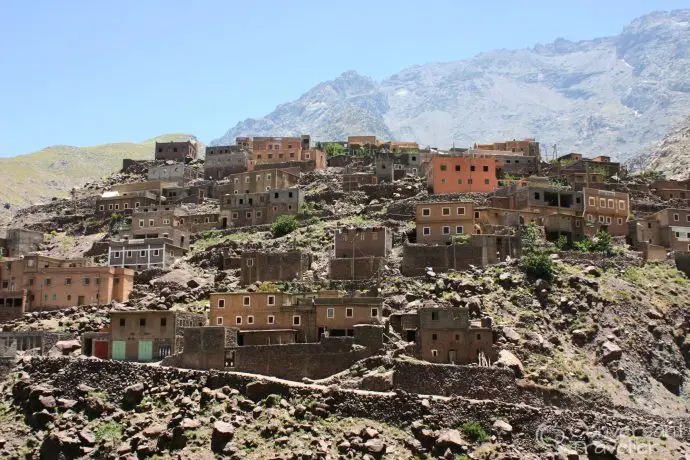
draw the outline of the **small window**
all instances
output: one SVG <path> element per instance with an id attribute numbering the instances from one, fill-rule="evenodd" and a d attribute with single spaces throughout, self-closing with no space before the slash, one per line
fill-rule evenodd
<path id="1" fill-rule="evenodd" d="M 480 215 L 479 211 L 475 211 L 474 216 L 475 219 L 477 219 L 481 216 Z"/>
<path id="2" fill-rule="evenodd" d="M 146 250 L 141 250 L 140 253 L 140 257 L 146 257 Z"/>
<path id="3" fill-rule="evenodd" d="M 678 222 L 679 220 L 679 213 L 678 215 L 677 213 L 673 215 L 673 218 L 674 222 Z"/>
<path id="4" fill-rule="evenodd" d="M 139 320 L 140 327 L 145 327 L 146 325 L 146 318 L 140 318 L 140 322 Z"/>
<path id="5" fill-rule="evenodd" d="M 126 257 L 128 258 L 132 258 L 133 256 L 133 252 L 131 251 L 127 251 L 126 253 Z"/>
<path id="6" fill-rule="evenodd" d="M 490 181 L 489 179 L 484 179 L 484 183 L 485 185 L 489 185 Z"/>
<path id="7" fill-rule="evenodd" d="M 611 224 L 612 220 L 613 219 L 609 216 L 606 217 L 606 222 L 607 224 Z"/>
<path id="8" fill-rule="evenodd" d="M 139 227 L 143 227 L 145 225 L 145 221 L 142 219 L 140 219 L 139 222 Z"/>
<path id="9" fill-rule="evenodd" d="M 331 319 L 335 317 L 335 312 L 334 308 L 328 308 L 327 311 L 327 318 Z"/>
<path id="10" fill-rule="evenodd" d="M 422 215 L 425 216 L 430 216 L 430 208 L 423 208 L 422 211 Z"/>
<path id="11" fill-rule="evenodd" d="M 455 170 L 456 172 L 460 172 L 461 170 L 461 166 L 459 165 L 455 165 Z"/>
<path id="12" fill-rule="evenodd" d="M 588 203 L 590 207 L 595 207 L 596 205 L 596 199 L 594 197 L 590 197 L 588 200 Z"/>
<path id="13" fill-rule="evenodd" d="M 140 203 L 139 202 L 135 202 L 135 203 L 134 205 L 135 209 L 140 207 Z"/>
<path id="14" fill-rule="evenodd" d="M 295 315 L 294 317 L 293 315 L 293 323 L 291 323 L 295 326 L 299 326 L 301 323 L 301 318 L 299 315 Z"/>
<path id="15" fill-rule="evenodd" d="M 472 185 L 473 183 L 473 179 L 469 178 L 471 179 L 468 179 L 467 183 L 469 184 L 467 185 Z"/>
<path id="16" fill-rule="evenodd" d="M 273 295 L 268 295 L 267 298 L 267 305 L 272 306 L 276 305 L 275 304 L 275 296 Z"/>
<path id="17" fill-rule="evenodd" d="M 438 339 L 436 338 L 438 338 L 436 333 L 435 333 L 433 334 L 432 335 L 432 340 L 434 340 L 434 341 Z"/>
<path id="18" fill-rule="evenodd" d="M 476 171 L 476 167 L 474 165 L 470 167 L 470 171 L 472 171 L 472 172 Z"/>
<path id="19" fill-rule="evenodd" d="M 252 315 L 248 315 L 250 316 L 247 316 L 247 324 L 254 324 L 254 317 Z"/>
<path id="20" fill-rule="evenodd" d="M 461 178 L 458 178 L 457 180 L 457 184 L 460 185 L 462 185 L 463 181 Z"/>
<path id="21" fill-rule="evenodd" d="M 449 235 L 450 233 L 450 227 L 448 226 L 443 226 L 442 229 L 442 233 L 445 235 Z"/>
<path id="22" fill-rule="evenodd" d="M 149 226 L 154 226 L 155 221 L 152 219 L 150 219 L 149 222 Z"/>
<path id="23" fill-rule="evenodd" d="M 353 308 L 349 307 L 347 309 L 346 307 L 345 314 L 346 318 L 351 318 L 354 316 L 353 312 Z"/>
<path id="24" fill-rule="evenodd" d="M 243 305 L 246 306 L 250 306 L 250 301 L 251 297 L 249 296 L 244 296 L 243 299 Z"/>
<path id="25" fill-rule="evenodd" d="M 217 304 L 218 308 L 225 308 L 225 299 L 218 299 L 218 303 Z"/>
<path id="26" fill-rule="evenodd" d="M 371 311 L 371 317 L 373 318 L 377 318 L 378 316 L 378 308 L 372 308 Z"/>
<path id="27" fill-rule="evenodd" d="M 536 200 L 540 200 L 540 192 L 534 192 L 534 199 Z"/>
<path id="28" fill-rule="evenodd" d="M 72 283 L 72 281 L 71 277 L 66 277 L 64 281 L 65 285 L 71 285 Z"/>
<path id="29" fill-rule="evenodd" d="M 119 258 L 121 257 L 121 253 L 120 251 L 116 251 L 114 252 L 113 253 L 113 258 Z"/>
<path id="30" fill-rule="evenodd" d="M 439 316 L 438 312 L 432 311 L 431 314 L 431 320 L 433 321 L 437 321 L 439 320 Z"/>
<path id="31" fill-rule="evenodd" d="M 464 227 L 462 226 L 456 226 L 456 234 L 464 234 Z"/>
<path id="32" fill-rule="evenodd" d="M 608 199 L 607 201 L 608 205 L 608 208 L 614 209 L 615 208 L 614 201 L 613 199 Z"/>
<path id="33" fill-rule="evenodd" d="M 220 316 L 216 318 L 216 324 L 219 325 L 223 325 L 223 317 Z"/>
<path id="34" fill-rule="evenodd" d="M 125 318 L 120 318 L 119 322 L 119 326 L 122 327 L 124 327 L 126 324 L 126 322 Z"/>
<path id="35" fill-rule="evenodd" d="M 73 297 L 71 295 L 67 295 L 67 300 L 68 302 L 71 301 L 71 297 Z"/>
<path id="36" fill-rule="evenodd" d="M 623 223 L 623 219 L 621 218 L 617 218 L 617 223 L 618 225 L 622 225 Z"/>
<path id="37" fill-rule="evenodd" d="M 487 166 L 483 166 L 483 170 L 484 172 L 488 172 L 489 171 L 489 167 Z"/>
<path id="38" fill-rule="evenodd" d="M 600 223 L 605 223 L 605 219 L 604 216 L 600 215 L 599 217 L 598 215 L 598 219 Z"/>
<path id="39" fill-rule="evenodd" d="M 236 316 L 235 320 L 235 324 L 237 325 L 241 325 L 242 323 L 242 317 L 240 316 Z"/>
<path id="40" fill-rule="evenodd" d="M 442 215 L 447 216 L 451 215 L 450 214 L 450 208 L 442 208 Z"/>
<path id="41" fill-rule="evenodd" d="M 423 227 L 423 235 L 429 236 L 430 234 L 431 236 L 431 231 L 430 227 Z"/>
<path id="42" fill-rule="evenodd" d="M 601 208 L 605 208 L 606 206 L 606 199 L 602 198 L 600 198 L 599 201 L 599 207 Z"/>
<path id="43" fill-rule="evenodd" d="M 104 205 L 99 205 L 99 211 L 104 211 Z"/>
<path id="44" fill-rule="evenodd" d="M 159 251 L 158 249 L 154 249 L 153 251 L 153 255 L 154 257 L 158 257 L 159 255 Z"/>
<path id="45" fill-rule="evenodd" d="M 83 284 L 87 286 L 90 285 L 90 278 L 86 277 L 84 278 L 83 279 Z"/>
<path id="46" fill-rule="evenodd" d="M 246 266 L 248 267 L 252 267 L 254 264 L 254 260 L 252 259 L 247 259 L 246 262 Z"/>
<path id="47" fill-rule="evenodd" d="M 438 355 L 438 350 L 432 349 L 431 352 L 432 357 L 437 357 Z"/>
<path id="48" fill-rule="evenodd" d="M 465 207 L 457 207 L 457 215 L 465 215 Z"/>

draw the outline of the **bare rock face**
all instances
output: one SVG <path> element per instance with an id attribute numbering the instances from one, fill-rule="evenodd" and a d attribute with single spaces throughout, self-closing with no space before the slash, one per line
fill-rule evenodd
<path id="1" fill-rule="evenodd" d="M 499 357 L 495 364 L 499 366 L 507 367 L 513 370 L 517 378 L 521 378 L 525 375 L 525 371 L 522 362 L 511 352 L 507 350 L 501 350 L 499 353 Z"/>
<path id="2" fill-rule="evenodd" d="M 612 361 L 620 359 L 622 355 L 622 350 L 619 346 L 614 343 L 610 341 L 606 341 L 601 345 L 600 352 L 600 361 L 605 364 L 606 364 Z"/>
<path id="3" fill-rule="evenodd" d="M 214 423 L 214 424 L 211 442 L 211 449 L 215 452 L 222 452 L 225 447 L 227 443 L 231 441 L 234 435 L 234 427 L 230 423 L 219 421 Z"/>

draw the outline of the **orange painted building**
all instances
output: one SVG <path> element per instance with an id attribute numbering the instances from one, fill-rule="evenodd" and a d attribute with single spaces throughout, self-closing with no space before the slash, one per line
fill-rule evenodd
<path id="1" fill-rule="evenodd" d="M 446 155 L 444 156 L 436 156 L 431 159 L 426 171 L 427 185 L 432 189 L 434 194 L 444 194 L 478 192 L 488 193 L 494 191 L 498 184 L 496 173 L 497 162 L 495 157 L 487 156 L 465 155 Z"/>

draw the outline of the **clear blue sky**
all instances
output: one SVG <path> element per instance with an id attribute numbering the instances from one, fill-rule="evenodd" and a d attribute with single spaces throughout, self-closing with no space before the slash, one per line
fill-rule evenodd
<path id="1" fill-rule="evenodd" d="M 263 116 L 279 104 L 298 97 L 314 85 L 351 69 L 380 80 L 410 65 L 467 58 L 479 52 L 499 48 L 528 47 L 560 37 L 577 40 L 617 34 L 631 20 L 652 11 L 690 7 L 690 0 L 605 0 L 551 1 L 375 0 L 235 1 L 121 0 L 115 1 L 47 0 L 25 1 L 0 0 L 0 157 L 30 152 L 52 144 L 91 145 L 110 142 L 139 141 L 164 133 L 181 132 L 196 134 L 206 143 L 243 118 Z"/>

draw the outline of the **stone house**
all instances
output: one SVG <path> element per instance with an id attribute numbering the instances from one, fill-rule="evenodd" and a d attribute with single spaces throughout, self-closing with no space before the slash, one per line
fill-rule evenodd
<path id="1" fill-rule="evenodd" d="M 154 166 L 150 166 L 147 171 L 147 177 L 148 181 L 152 181 L 173 182 L 179 185 L 183 185 L 198 178 L 200 174 L 198 170 L 182 163 L 174 163 L 172 164 L 167 164 Z"/>
<path id="2" fill-rule="evenodd" d="M 660 180 L 652 182 L 650 186 L 650 192 L 660 197 L 665 200 L 678 199 L 690 199 L 690 178 L 683 180 Z"/>
<path id="3" fill-rule="evenodd" d="M 357 296 L 345 297 L 338 295 L 325 295 L 321 292 L 313 301 L 316 313 L 317 338 L 325 334 L 332 337 L 354 336 L 355 325 L 366 324 L 378 325 L 383 324 L 382 309 L 383 299 L 378 297 L 361 297 Z"/>
<path id="4" fill-rule="evenodd" d="M 159 203 L 159 199 L 154 193 L 146 191 L 134 192 L 122 194 L 118 192 L 109 191 L 104 193 L 97 201 L 97 214 L 101 215 L 122 214 L 130 213 L 134 210 L 142 206 L 150 206 Z"/>
<path id="5" fill-rule="evenodd" d="M 584 187 L 583 192 L 584 210 L 583 215 L 585 222 L 585 226 L 584 231 L 586 235 L 591 236 L 600 228 L 605 226 L 611 236 L 625 236 L 628 232 L 628 226 L 627 222 L 630 211 L 630 204 L 629 195 L 625 193 Z"/>
<path id="6" fill-rule="evenodd" d="M 239 227 L 270 224 L 280 215 L 296 215 L 300 211 L 304 198 L 300 189 L 296 188 L 273 190 L 264 192 L 239 195 L 224 195 L 221 200 L 220 207 L 220 228 Z"/>
<path id="7" fill-rule="evenodd" d="M 188 140 L 188 141 L 155 142 L 155 154 L 154 158 L 157 160 L 168 160 L 184 162 L 187 158 L 196 159 L 198 154 L 198 147 L 196 143 Z"/>
<path id="8" fill-rule="evenodd" d="M 466 193 L 477 192 L 486 193 L 493 192 L 497 186 L 497 159 L 491 155 L 481 155 L 462 153 L 463 154 L 441 155 L 433 156 L 428 163 L 425 173 L 428 187 L 436 194 Z"/>
<path id="9" fill-rule="evenodd" d="M 206 325 L 205 315 L 176 311 L 142 310 L 135 311 L 111 311 L 110 316 L 110 357 L 114 360 L 138 361 L 143 362 L 160 360 L 181 351 L 183 331 L 185 327 L 198 327 Z"/>
<path id="10" fill-rule="evenodd" d="M 473 148 L 481 150 L 492 150 L 508 152 L 520 152 L 527 156 L 536 157 L 540 159 L 540 144 L 534 138 L 525 138 L 527 139 L 517 140 L 516 139 L 486 144 L 474 144 Z"/>
<path id="11" fill-rule="evenodd" d="M 419 359 L 435 363 L 462 364 L 479 363 L 483 356 L 490 364 L 496 357 L 493 347 L 494 342 L 491 317 L 486 317 L 478 321 L 470 321 L 468 309 L 455 307 L 420 307 L 418 311 L 418 326 L 416 334 L 416 354 Z"/>
<path id="12" fill-rule="evenodd" d="M 353 191 L 359 189 L 361 185 L 365 185 L 376 184 L 378 179 L 375 174 L 371 173 L 347 173 L 342 175 L 343 190 L 347 192 Z"/>
<path id="13" fill-rule="evenodd" d="M 80 305 L 92 304 L 107 305 L 113 301 L 124 302 L 128 299 L 133 287 L 134 272 L 128 268 L 114 267 L 90 266 L 85 259 L 59 259 L 36 255 L 29 255 L 19 259 L 4 259 L 0 265 L 0 296 L 13 299 L 13 309 L 19 298 L 23 299 L 24 305 L 20 313 L 26 312 L 59 309 Z"/>
<path id="14" fill-rule="evenodd" d="M 531 156 L 519 151 L 519 152 L 492 150 L 469 149 L 461 155 L 476 155 L 482 157 L 492 157 L 496 159 L 497 177 L 502 177 L 506 175 L 517 176 L 530 176 L 539 172 L 539 157 L 535 156 Z"/>
<path id="15" fill-rule="evenodd" d="M 280 164 L 292 162 L 309 162 L 314 161 L 314 169 L 325 169 L 326 165 L 326 157 L 325 152 L 310 149 L 310 135 L 303 135 L 300 137 L 255 137 L 251 139 L 251 158 L 257 166 L 264 164 Z M 240 137 L 237 140 L 239 146 Z"/>
<path id="16" fill-rule="evenodd" d="M 505 207 L 509 209 L 523 210 L 530 211 L 544 215 L 559 213 L 569 213 L 573 215 L 582 215 L 584 208 L 584 203 L 583 192 L 574 190 L 569 187 L 562 187 L 550 185 L 534 185 L 530 183 L 530 185 L 521 187 L 514 184 L 496 191 L 492 200 L 494 207 Z"/>
<path id="17" fill-rule="evenodd" d="M 190 233 L 200 233 L 212 230 L 218 227 L 219 216 L 219 212 L 204 212 L 191 214 L 186 218 L 185 223 Z"/>
<path id="18" fill-rule="evenodd" d="M 461 201 L 453 202 L 447 201 L 445 202 L 435 202 L 417 203 L 415 219 L 416 231 L 416 242 L 425 244 L 434 243 L 447 243 L 457 236 L 477 234 L 474 224 L 475 214 L 473 201 Z"/>
<path id="19" fill-rule="evenodd" d="M 255 165 L 251 157 L 250 151 L 242 150 L 237 146 L 207 146 L 204 167 L 204 179 L 210 179 L 219 180 L 223 179 L 229 175 L 251 171 Z"/>
<path id="20" fill-rule="evenodd" d="M 690 209 L 668 208 L 643 218 L 632 220 L 628 222 L 628 231 L 627 240 L 630 245 L 638 250 L 643 250 L 646 244 L 662 247 L 671 251 L 690 251 Z"/>
<path id="21" fill-rule="evenodd" d="M 184 208 L 172 206 L 161 205 L 159 206 L 151 206 L 141 207 L 135 210 L 132 215 L 131 229 L 124 238 L 129 239 L 147 239 L 164 238 L 172 240 L 172 244 L 183 249 L 189 249 L 190 240 L 189 233 L 186 222 L 189 213 Z"/>
<path id="22" fill-rule="evenodd" d="M 273 190 L 290 188 L 296 186 L 299 179 L 299 175 L 285 170 L 269 169 L 235 174 L 229 175 L 226 180 L 216 186 L 220 196 L 227 195 L 240 195 L 254 193 L 259 193 Z"/>
<path id="23" fill-rule="evenodd" d="M 183 256 L 187 251 L 179 246 L 175 246 L 170 238 L 146 238 L 144 239 L 136 239 L 116 241 L 110 241 L 108 251 L 108 265 L 114 267 L 124 267 L 136 270 L 144 270 L 154 268 L 167 269 L 179 258 Z"/>
<path id="24" fill-rule="evenodd" d="M 13 356 L 19 351 L 35 350 L 40 355 L 45 355 L 54 347 L 56 343 L 62 340 L 69 340 L 73 338 L 70 334 L 66 333 L 47 331 L 8 331 L 0 333 L 0 357 L 6 357 Z"/>
<path id="25" fill-rule="evenodd" d="M 339 280 L 352 279 L 368 279 L 376 276 L 383 266 L 392 249 L 392 239 L 391 232 L 385 227 L 359 228 L 344 228 L 336 229 L 334 233 L 334 249 L 333 256 L 330 261 L 330 278 Z"/>
<path id="26" fill-rule="evenodd" d="M 255 251 L 246 251 L 241 254 L 241 281 L 242 285 L 248 285 L 258 281 L 289 281 L 301 279 L 304 272 L 310 269 L 312 260 L 311 254 L 298 250 L 279 252 Z"/>
<path id="27" fill-rule="evenodd" d="M 10 228 L 5 230 L 3 237 L 0 240 L 0 256 L 5 257 L 17 257 L 37 251 L 42 243 L 44 236 L 42 232 L 19 228 Z"/>
<path id="28" fill-rule="evenodd" d="M 556 161 L 555 167 L 551 168 L 550 175 L 561 175 L 567 177 L 571 186 L 578 188 L 577 185 L 586 186 L 591 183 L 602 183 L 607 179 L 615 175 L 620 174 L 620 163 L 616 162 L 612 162 L 610 157 L 602 155 L 592 158 L 587 158 L 579 153 L 572 153 L 559 157 Z"/>
<path id="29" fill-rule="evenodd" d="M 25 314 L 27 306 L 27 289 L 17 290 L 10 290 L 0 289 L 0 323 L 9 321 L 20 318 Z"/>

